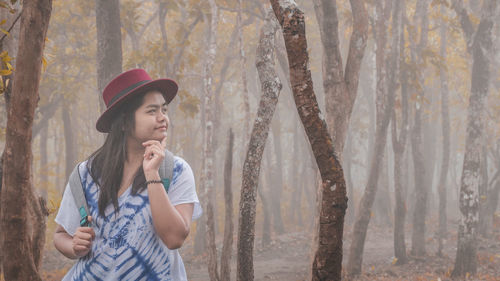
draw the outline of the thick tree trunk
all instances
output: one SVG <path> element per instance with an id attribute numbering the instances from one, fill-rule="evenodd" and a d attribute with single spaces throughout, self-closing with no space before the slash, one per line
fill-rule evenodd
<path id="1" fill-rule="evenodd" d="M 401 110 L 402 120 L 397 123 L 396 111 L 394 107 L 392 111 L 392 141 L 394 153 L 394 184 L 395 194 L 394 225 L 394 255 L 396 259 L 396 264 L 400 265 L 406 263 L 408 259 L 406 254 L 405 233 L 406 201 L 405 196 L 405 191 L 402 172 L 404 160 L 403 160 L 407 142 L 408 124 L 408 113 L 409 109 L 408 98 L 408 81 L 405 60 L 405 53 L 404 22 L 400 18 L 406 18 L 406 2 L 403 0 L 398 13 L 395 6 L 395 23 L 401 20 L 399 27 L 399 38 L 393 39 L 393 47 L 399 43 L 399 54 L 393 53 L 394 59 L 399 58 L 399 65 L 396 67 L 399 72 L 399 78 L 401 86 Z M 396 82 L 396 75 L 392 75 L 390 85 L 390 90 L 395 92 Z M 399 130 L 399 136 L 397 128 L 398 123 L 400 123 Z M 393 36 L 398 37 L 395 32 Z"/>
<path id="2" fill-rule="evenodd" d="M 232 182 L 232 168 L 233 150 L 234 136 L 231 128 L 229 131 L 229 136 L 228 145 L 226 153 L 226 159 L 224 169 L 224 186 L 225 208 L 224 240 L 223 245 L 221 257 L 221 265 L 220 272 L 221 280 L 230 281 L 230 265 L 232 249 L 233 239 L 233 231 L 234 227 L 233 222 L 233 205 Z"/>
<path id="3" fill-rule="evenodd" d="M 254 279 L 253 261 L 253 251 L 255 232 L 255 221 L 257 184 L 259 177 L 262 156 L 269 131 L 271 120 L 274 113 L 282 85 L 275 71 L 275 58 L 274 51 L 275 47 L 274 36 L 278 28 L 275 18 L 269 13 L 263 26 L 261 31 L 259 44 L 257 48 L 256 65 L 261 83 L 262 95 L 257 114 L 257 117 L 254 123 L 243 168 L 243 176 L 240 200 L 239 215 L 237 258 L 237 280 L 241 281 L 246 280 L 250 281 Z"/>
<path id="4" fill-rule="evenodd" d="M 260 188 L 258 188 L 258 194 L 261 200 L 262 204 L 263 221 L 262 224 L 262 239 L 261 246 L 264 247 L 268 246 L 271 242 L 271 220 L 272 214 L 271 208 L 269 202 L 272 202 L 272 198 L 271 200 L 267 199 L 272 197 L 269 194 L 269 187 L 273 185 L 272 182 L 272 176 L 270 171 L 272 166 L 271 153 L 267 153 L 263 152 L 266 154 L 266 161 L 263 165 L 265 173 L 260 176 Z M 271 142 L 269 137 L 267 142 Z M 268 150 L 271 146 L 267 146 Z"/>
<path id="5" fill-rule="evenodd" d="M 290 80 L 297 109 L 311 146 L 316 162 L 321 174 L 322 182 L 321 210 L 319 221 L 319 234 L 312 266 L 312 280 L 341 280 L 343 226 L 345 213 L 347 206 L 346 188 L 342 168 L 334 150 L 334 146 L 325 121 L 321 115 L 313 88 L 311 74 L 308 68 L 309 62 L 305 32 L 304 14 L 296 5 L 294 1 L 287 0 L 283 1 L 271 0 L 272 7 L 281 25 L 289 62 L 290 74 Z"/>
<path id="6" fill-rule="evenodd" d="M 387 39 L 386 35 L 392 4 L 392 0 L 385 0 L 385 6 L 380 2 L 376 2 L 376 12 L 379 16 L 376 23 L 376 61 L 377 73 L 376 106 L 376 121 L 375 144 L 370 163 L 368 178 L 365 190 L 360 202 L 353 231 L 353 235 L 347 267 L 347 275 L 354 276 L 361 273 L 362 259 L 368 226 L 371 218 L 372 208 L 375 199 L 380 171 L 381 166 L 380 163 L 384 157 L 384 153 L 387 139 L 387 129 L 390 121 L 394 99 L 394 94 L 387 91 L 387 73 L 385 48 Z"/>
<path id="7" fill-rule="evenodd" d="M 479 190 L 478 194 L 479 202 L 479 207 L 478 234 L 483 237 L 487 237 L 488 224 L 487 211 L 489 194 L 488 193 L 488 160 L 487 145 L 484 140 L 481 150 L 479 176 Z"/>
<path id="8" fill-rule="evenodd" d="M 99 96 L 100 96 L 106 85 L 117 75 L 122 72 L 122 53 L 121 28 L 119 0 L 95 0 L 96 16 L 97 44 L 97 77 Z M 106 107 L 100 98 L 100 109 L 102 113 Z"/>
<path id="9" fill-rule="evenodd" d="M 448 94 L 448 74 L 445 68 L 441 66 L 440 71 L 441 101 L 442 138 L 442 149 L 443 151 L 438 189 L 439 195 L 439 202 L 438 215 L 439 219 L 438 236 L 438 250 L 437 255 L 442 257 L 443 243 L 447 236 L 447 200 L 446 191 L 448 170 L 450 154 L 450 123 Z M 441 40 L 440 55 L 444 61 L 446 61 L 447 35 L 447 26 L 444 21 L 441 24 Z M 445 15 L 444 6 L 441 6 L 441 14 Z"/>
<path id="10" fill-rule="evenodd" d="M 477 246 L 476 237 L 477 233 L 478 213 L 479 201 L 478 203 L 479 172 L 481 159 L 481 147 L 483 144 L 483 133 L 485 114 L 485 104 L 488 92 L 490 75 L 490 62 L 493 48 L 492 37 L 492 32 L 494 24 L 494 17 L 498 4 L 496 0 L 492 0 L 483 2 L 483 7 L 481 19 L 473 39 L 471 48 L 473 61 L 471 75 L 471 92 L 469 98 L 469 103 L 467 120 L 465 149 L 460 191 L 460 210 L 462 218 L 459 225 L 458 234 L 457 251 L 454 269 L 452 273 L 452 277 L 464 276 L 468 273 L 475 274 L 477 269 Z M 469 21 L 468 17 L 460 16 L 461 21 Z"/>
<path id="11" fill-rule="evenodd" d="M 208 270 L 211 281 L 216 281 L 220 280 L 217 263 L 217 251 L 215 241 L 215 213 L 214 209 L 215 199 L 214 193 L 215 189 L 214 182 L 214 142 L 214 111 L 213 88 L 212 82 L 213 80 L 213 66 L 215 61 L 216 51 L 216 46 L 218 19 L 218 9 L 214 0 L 209 0 L 210 10 L 210 18 L 207 36 L 207 48 L 206 59 L 204 67 L 204 95 L 206 119 L 205 128 L 206 133 L 204 147 L 204 164 L 202 178 L 202 183 L 204 186 L 204 193 L 203 198 L 205 199 L 207 220 L 207 229 L 206 233 L 208 257 Z"/>
<path id="12" fill-rule="evenodd" d="M 357 90 L 359 79 L 359 72 L 367 41 L 368 25 L 368 18 L 363 1 L 357 0 L 350 0 L 353 19 L 353 32 L 351 36 L 348 56 L 344 75 L 338 32 L 338 22 L 336 0 L 314 0 L 314 5 L 323 47 L 323 86 L 325 94 L 326 120 L 328 126 L 332 137 L 337 155 L 342 159 L 343 148 L 349 123 L 350 117 L 357 94 Z"/>
<path id="13" fill-rule="evenodd" d="M 1 228 L 3 233 L 2 248 L 2 255 L 9 258 L 2 261 L 5 280 L 41 280 L 37 268 L 40 263 L 40 252 L 33 252 L 34 249 L 43 249 L 43 245 L 38 245 L 42 240 L 32 238 L 28 229 L 31 217 L 29 207 L 33 203 L 36 210 L 38 203 L 34 198 L 32 183 L 32 173 L 31 169 L 32 155 L 31 148 L 33 119 L 38 100 L 38 90 L 41 73 L 42 55 L 52 8 L 52 0 L 41 0 L 39 1 L 25 1 L 22 10 L 19 49 L 16 61 L 16 73 L 13 84 L 13 89 L 8 112 L 7 121 L 5 155 L 3 166 L 3 179 L 1 213 Z"/>

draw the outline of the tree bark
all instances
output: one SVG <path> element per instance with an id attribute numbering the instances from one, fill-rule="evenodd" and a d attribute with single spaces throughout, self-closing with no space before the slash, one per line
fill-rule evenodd
<path id="1" fill-rule="evenodd" d="M 469 104 L 467 118 L 466 137 L 464 159 L 461 181 L 459 202 L 460 202 L 461 219 L 458 231 L 457 251 L 454 269 L 452 272 L 452 277 L 464 276 L 468 273 L 474 275 L 477 269 L 477 245 L 476 241 L 478 217 L 478 206 L 479 173 L 481 158 L 481 147 L 483 144 L 483 133 L 485 114 L 485 104 L 488 92 L 490 79 L 490 62 L 493 48 L 492 35 L 496 10 L 499 1 L 491 0 L 483 2 L 483 7 L 481 19 L 474 36 L 471 48 L 473 61 L 471 75 L 471 92 L 469 98 Z M 460 19 L 463 26 L 468 26 L 469 19 L 467 15 L 460 14 Z M 465 28 L 464 31 L 467 37 L 467 31 Z M 455 1 L 455 3 L 462 1 Z"/>
<path id="2" fill-rule="evenodd" d="M 207 36 L 207 40 L 206 59 L 204 67 L 204 96 L 206 120 L 205 129 L 206 133 L 204 145 L 204 157 L 203 161 L 204 165 L 201 183 L 204 187 L 204 193 L 203 197 L 206 203 L 207 225 L 206 235 L 208 251 L 208 270 L 211 281 L 216 281 L 220 280 L 217 264 L 217 251 L 215 241 L 215 213 L 214 209 L 215 199 L 214 193 L 215 189 L 214 182 L 214 147 L 213 143 L 214 139 L 214 116 L 213 83 L 213 66 L 215 61 L 216 51 L 216 47 L 218 19 L 218 9 L 214 0 L 209 0 L 210 12 L 210 18 Z"/>
<path id="3" fill-rule="evenodd" d="M 231 128 L 229 131 L 229 141 L 226 153 L 226 159 L 224 169 L 224 186 L 225 208 L 225 218 L 224 235 L 224 239 L 221 257 L 221 267 L 220 272 L 221 280 L 230 281 L 230 265 L 232 249 L 233 239 L 233 210 L 232 179 L 232 165 L 234 136 Z"/>
<path id="4" fill-rule="evenodd" d="M 240 200 L 239 215 L 237 258 L 237 280 L 241 281 L 254 279 L 253 261 L 253 250 L 255 231 L 256 193 L 260 170 L 262 156 L 269 131 L 271 120 L 274 113 L 282 85 L 275 71 L 275 50 L 274 36 L 278 28 L 277 22 L 269 12 L 261 31 L 259 44 L 257 48 L 256 65 L 261 83 L 262 95 L 257 114 L 253 127 L 243 168 L 243 176 Z"/>
<path id="5" fill-rule="evenodd" d="M 250 130 L 249 132 L 250 122 L 250 107 L 248 89 L 247 83 L 246 62 L 246 58 L 244 50 L 243 35 L 242 13 L 243 9 L 243 0 L 238 0 L 237 26 L 238 30 L 238 43 L 240 64 L 241 72 L 243 96 L 244 107 L 245 117 L 246 115 L 244 126 L 244 136 L 247 141 L 249 136 Z"/>
<path id="6" fill-rule="evenodd" d="M 439 202 L 438 215 L 439 219 L 438 236 L 438 250 L 437 255 L 442 257 L 443 246 L 443 242 L 447 237 L 447 200 L 446 191 L 448 170 L 450 154 L 450 128 L 449 105 L 448 97 L 449 93 L 448 84 L 448 75 L 447 71 L 443 66 L 440 69 L 441 105 L 442 133 L 442 150 L 443 150 L 440 174 L 438 189 L 439 195 Z M 441 40 L 440 55 L 443 61 L 446 61 L 447 35 L 447 26 L 444 21 L 441 24 Z M 441 6 L 441 14 L 445 15 L 445 11 L 444 6 Z"/>
<path id="7" fill-rule="evenodd" d="M 106 85 L 117 75 L 122 72 L 122 50 L 120 13 L 119 0 L 95 0 L 96 14 L 97 46 L 97 75 L 99 96 L 100 96 Z M 106 107 L 100 98 L 100 101 L 99 105 L 102 113 L 106 108 Z"/>
<path id="8" fill-rule="evenodd" d="M 3 232 L 2 249 L 2 254 L 9 259 L 2 260 L 5 280 L 41 280 L 37 267 L 40 263 L 40 253 L 34 253 L 33 249 L 44 246 L 36 244 L 41 241 L 33 238 L 28 229 L 31 218 L 29 208 L 30 204 L 35 204 L 35 210 L 38 202 L 30 199 L 36 197 L 33 193 L 31 164 L 32 160 L 31 144 L 34 115 L 38 100 L 38 90 L 41 73 L 42 55 L 52 8 L 52 0 L 40 0 L 38 1 L 24 1 L 22 10 L 19 43 L 19 48 L 16 61 L 16 74 L 14 78 L 12 95 L 8 111 L 6 136 L 5 155 L 3 170 L 3 179 L 1 213 L 1 223 Z"/>
<path id="9" fill-rule="evenodd" d="M 385 146 L 387 139 L 387 129 L 390 121 L 394 100 L 394 94 L 387 90 L 387 72 L 385 48 L 387 39 L 386 33 L 392 5 L 392 0 L 386 0 L 384 7 L 380 0 L 376 2 L 376 12 L 379 16 L 376 23 L 376 61 L 377 75 L 376 98 L 376 126 L 374 152 L 370 161 L 370 168 L 368 176 L 368 181 L 363 195 L 360 202 L 353 230 L 353 236 L 350 248 L 350 253 L 347 268 L 347 275 L 352 276 L 360 274 L 362 265 L 362 258 L 368 225 L 371 218 L 371 211 L 377 190 L 378 181 L 380 173 L 380 163 L 384 157 Z M 400 1 L 396 1 L 397 6 Z"/>
<path id="10" fill-rule="evenodd" d="M 333 142 L 328 132 L 327 125 L 320 112 L 313 88 L 311 73 L 308 68 L 309 62 L 305 32 L 304 14 L 296 5 L 294 1 L 287 0 L 283 1 L 271 0 L 272 7 L 277 18 L 281 25 L 289 62 L 290 78 L 296 107 L 309 140 L 316 162 L 321 174 L 322 182 L 321 210 L 320 214 L 318 243 L 314 248 L 314 257 L 312 267 L 312 280 L 341 280 L 343 226 L 345 213 L 347 206 L 346 188 L 342 168 L 335 152 Z"/>

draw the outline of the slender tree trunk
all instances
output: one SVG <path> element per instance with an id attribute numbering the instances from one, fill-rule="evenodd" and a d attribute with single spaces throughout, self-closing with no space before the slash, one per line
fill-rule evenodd
<path id="1" fill-rule="evenodd" d="M 283 176 L 282 172 L 283 168 L 281 147 L 282 149 L 281 140 L 281 128 L 280 123 L 279 112 L 280 111 L 276 110 L 271 124 L 273 137 L 274 150 L 276 158 L 276 165 L 271 165 L 270 169 L 273 180 L 269 186 L 273 186 L 269 193 L 271 196 L 273 204 L 270 205 L 272 209 L 272 214 L 273 226 L 275 233 L 280 234 L 285 233 L 285 230 L 281 212 L 281 204 L 283 184 Z"/>
<path id="2" fill-rule="evenodd" d="M 278 28 L 276 21 L 270 12 L 263 26 L 261 31 L 259 44 L 257 48 L 256 65 L 261 83 L 262 95 L 257 114 L 257 117 L 254 123 L 243 168 L 243 176 L 240 200 L 237 251 L 238 255 L 237 262 L 237 280 L 241 281 L 254 279 L 253 261 L 253 250 L 255 231 L 256 193 L 260 170 L 262 156 L 267 138 L 272 117 L 274 113 L 282 85 L 275 71 L 275 58 L 274 51 L 275 47 L 274 36 Z"/>
<path id="3" fill-rule="evenodd" d="M 42 55 L 52 8 L 52 0 L 42 0 L 38 1 L 25 1 L 23 5 L 20 25 L 19 48 L 16 61 L 16 74 L 14 78 L 12 94 L 8 111 L 6 134 L 5 156 L 3 164 L 3 183 L 1 201 L 1 228 L 3 233 L 2 246 L 2 254 L 9 259 L 2 260 L 5 280 L 41 280 L 38 271 L 41 253 L 33 252 L 34 249 L 43 249 L 43 245 L 38 245 L 41 241 L 33 238 L 28 229 L 31 219 L 29 208 L 30 204 L 37 204 L 37 200 L 29 200 L 35 197 L 32 185 L 32 172 L 31 168 L 32 156 L 31 148 L 33 119 L 38 100 L 38 92 L 41 73 Z"/>
<path id="4" fill-rule="evenodd" d="M 376 12 L 379 16 L 376 23 L 376 59 L 377 73 L 376 106 L 376 126 L 374 151 L 371 158 L 368 179 L 365 190 L 360 202 L 354 226 L 349 258 L 347 266 L 347 272 L 349 276 L 354 276 L 361 273 L 362 259 L 368 226 L 371 218 L 371 211 L 376 194 L 378 181 L 381 167 L 380 163 L 384 157 L 384 153 L 387 139 L 387 129 L 390 121 L 392 109 L 394 102 L 394 94 L 387 91 L 387 73 L 385 48 L 387 39 L 386 33 L 392 5 L 392 0 L 385 0 L 385 6 L 380 2 L 376 1 Z M 397 0 L 396 4 L 400 3 Z"/>
<path id="5" fill-rule="evenodd" d="M 243 96 L 244 107 L 245 117 L 246 115 L 244 126 L 244 135 L 246 140 L 248 140 L 250 131 L 250 118 L 248 118 L 250 115 L 250 107 L 248 89 L 247 81 L 246 62 L 246 58 L 244 50 L 243 35 L 242 13 L 243 9 L 243 0 L 238 0 L 237 26 L 238 30 L 238 43 L 240 64 L 241 72 Z"/>
<path id="6" fill-rule="evenodd" d="M 336 0 L 314 0 L 314 7 L 320 31 L 321 40 L 323 47 L 323 86 L 325 94 L 326 121 L 333 139 L 336 152 L 341 160 L 350 117 L 357 94 L 357 90 L 359 79 L 359 72 L 366 45 L 368 29 L 368 18 L 363 1 L 357 0 L 350 0 L 353 19 L 353 32 L 350 39 L 349 54 L 346 62 L 345 75 L 343 67 L 338 32 L 338 22 Z"/>
<path id="7" fill-rule="evenodd" d="M 473 39 L 471 48 L 473 61 L 471 75 L 471 92 L 469 98 L 469 103 L 467 119 L 465 151 L 460 190 L 460 210 L 462 218 L 459 225 L 458 234 L 457 251 L 454 269 L 452 273 L 452 277 L 464 276 L 468 273 L 475 274 L 477 269 L 477 245 L 476 241 L 478 217 L 478 206 L 479 173 L 481 158 L 481 147 L 483 144 L 483 133 L 485 114 L 485 104 L 488 92 L 490 75 L 490 62 L 493 48 L 492 37 L 492 33 L 498 1 L 491 0 L 483 2 L 483 7 L 481 19 Z M 469 21 L 469 17 L 460 16 L 461 21 Z M 464 27 L 464 33 L 468 34 Z"/>
<path id="8" fill-rule="evenodd" d="M 480 164 L 479 175 L 479 213 L 478 230 L 478 234 L 482 236 L 482 237 L 486 237 L 487 233 L 487 223 L 488 225 L 487 212 L 488 202 L 487 200 L 489 195 L 488 192 L 488 162 L 487 145 L 484 140 L 481 150 Z"/>
<path id="9" fill-rule="evenodd" d="M 211 281 L 216 281 L 220 280 L 217 263 L 217 251 L 215 241 L 215 213 L 214 209 L 215 199 L 214 193 L 215 189 L 214 182 L 214 143 L 214 112 L 213 87 L 212 83 L 213 79 L 213 66 L 215 61 L 218 18 L 218 9 L 214 0 L 209 0 L 211 14 L 210 15 L 209 29 L 207 35 L 207 49 L 206 60 L 204 68 L 204 92 L 206 123 L 206 139 L 204 145 L 204 165 L 202 177 L 202 184 L 205 186 L 204 191 L 204 197 L 206 201 L 207 227 L 206 237 L 208 249 L 208 270 Z"/>
<path id="10" fill-rule="evenodd" d="M 121 30 L 119 0 L 95 0 L 96 14 L 97 46 L 97 73 L 99 97 L 103 91 L 105 86 L 117 75 L 122 72 L 122 53 Z M 100 98 L 100 111 L 103 112 L 106 107 Z"/>
<path id="11" fill-rule="evenodd" d="M 221 257 L 221 267 L 220 272 L 221 280 L 230 281 L 230 265 L 232 249 L 233 239 L 233 210 L 232 179 L 232 166 L 233 150 L 234 136 L 231 128 L 229 131 L 228 145 L 226 153 L 226 159 L 224 169 L 224 186 L 225 208 L 225 218 L 224 235 L 224 239 Z"/>
<path id="12" fill-rule="evenodd" d="M 48 190 L 48 183 L 49 185 L 48 176 L 48 157 L 47 148 L 48 128 L 45 128 L 41 130 L 40 137 L 40 171 L 39 169 L 40 177 L 40 183 L 39 190 L 42 196 L 45 200 L 47 200 Z"/>
<path id="13" fill-rule="evenodd" d="M 415 105 L 415 110 L 414 123 L 411 134 L 411 141 L 414 165 L 415 197 L 415 205 L 413 215 L 413 226 L 411 251 L 412 255 L 419 256 L 423 256 L 426 254 L 425 245 L 425 237 L 426 229 L 425 222 L 427 211 L 429 186 L 426 185 L 426 177 L 431 177 L 430 168 L 425 166 L 423 147 L 422 124 L 422 114 L 425 102 L 424 70 L 420 69 L 417 79 L 419 86 L 417 90 L 417 99 Z M 421 18 L 421 36 L 418 44 L 415 48 L 414 61 L 420 64 L 422 61 L 422 54 L 427 45 L 428 37 L 428 10 L 429 0 L 424 0 L 417 3 L 415 18 Z"/>
<path id="14" fill-rule="evenodd" d="M 397 45 L 399 38 L 399 54 L 393 53 L 393 59 L 399 58 L 399 65 L 396 67 L 399 72 L 399 78 L 401 86 L 401 113 L 402 117 L 400 122 L 399 131 L 399 136 L 397 129 L 398 123 L 395 107 L 392 111 L 392 141 L 394 153 L 394 185 L 395 189 L 394 230 L 394 251 L 396 260 L 396 264 L 401 265 L 406 263 L 408 259 L 406 254 L 405 231 L 406 201 L 403 195 L 403 177 L 402 172 L 404 161 L 404 154 L 406 149 L 408 120 L 408 82 L 405 59 L 405 54 L 404 21 L 400 18 L 406 18 L 406 2 L 403 0 L 398 13 L 395 6 L 395 23 L 400 20 L 399 29 L 399 36 L 392 35 L 396 37 L 393 42 L 393 46 Z M 396 76 L 394 72 L 390 84 L 390 91 L 396 91 Z M 394 67 L 394 60 L 392 64 Z"/>
<path id="15" fill-rule="evenodd" d="M 304 14 L 296 5 L 294 1 L 287 0 L 283 1 L 271 0 L 273 10 L 281 25 L 289 62 L 290 78 L 296 107 L 309 140 L 316 162 L 321 174 L 322 182 L 321 210 L 320 214 L 318 243 L 314 248 L 315 253 L 312 268 L 312 280 L 341 280 L 343 226 L 345 213 L 347 206 L 346 188 L 342 168 L 340 162 L 336 156 L 333 143 L 325 121 L 321 115 L 313 88 L 311 74 L 308 68 L 309 62 L 305 32 Z"/>
<path id="16" fill-rule="evenodd" d="M 75 137 L 75 133 L 73 129 L 74 128 L 71 119 L 68 107 L 71 105 L 67 105 L 62 108 L 62 117 L 64 128 L 65 150 L 65 178 L 69 178 L 69 177 L 77 162 L 77 149 Z"/>
<path id="17" fill-rule="evenodd" d="M 442 136 L 442 148 L 443 152 L 438 189 L 439 195 L 439 209 L 438 246 L 438 256 L 442 256 L 443 247 L 443 243 L 447 236 L 447 198 L 446 194 L 447 190 L 447 180 L 450 152 L 450 125 L 448 93 L 448 74 L 445 68 L 441 66 L 440 71 L 441 101 Z M 447 26 L 443 20 L 441 28 L 440 27 L 441 39 L 440 55 L 444 62 L 446 61 L 447 35 Z M 445 15 L 445 10 L 443 5 L 441 8 L 441 14 Z"/>

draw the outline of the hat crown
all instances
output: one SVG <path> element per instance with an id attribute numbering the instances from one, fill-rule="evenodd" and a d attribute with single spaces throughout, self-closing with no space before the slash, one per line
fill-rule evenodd
<path id="1" fill-rule="evenodd" d="M 103 99 L 107 107 L 108 108 L 122 95 L 139 86 L 152 80 L 145 70 L 141 69 L 133 69 L 122 73 L 115 77 L 112 81 L 108 83 L 103 92 Z"/>

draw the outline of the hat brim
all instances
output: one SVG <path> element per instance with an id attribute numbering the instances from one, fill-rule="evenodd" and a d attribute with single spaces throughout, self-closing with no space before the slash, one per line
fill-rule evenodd
<path id="1" fill-rule="evenodd" d="M 96 123 L 96 128 L 99 132 L 106 133 L 110 131 L 112 122 L 114 117 L 119 110 L 122 104 L 131 97 L 135 95 L 153 90 L 157 90 L 162 93 L 167 104 L 169 104 L 174 97 L 175 97 L 177 93 L 178 87 L 176 82 L 170 79 L 157 79 L 132 89 L 118 99 L 106 109 L 99 118 Z"/>

